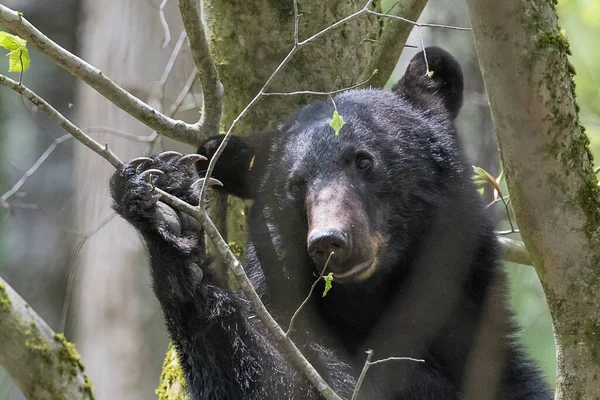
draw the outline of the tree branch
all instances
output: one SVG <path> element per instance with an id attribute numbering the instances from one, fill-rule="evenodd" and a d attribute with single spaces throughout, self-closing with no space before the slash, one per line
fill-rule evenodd
<path id="1" fill-rule="evenodd" d="M 505 237 L 502 236 L 498 236 L 498 241 L 500 245 L 503 260 L 520 264 L 527 265 L 533 265 L 528 251 L 523 242 Z"/>
<path id="2" fill-rule="evenodd" d="M 7 371 L 11 377 L 27 398 L 47 400 L 61 398 L 89 400 L 94 398 L 91 383 L 84 373 L 84 367 L 72 343 L 68 342 L 62 334 L 56 334 L 4 280 L 0 279 L 0 363 Z"/>
<path id="3" fill-rule="evenodd" d="M 147 126 L 170 138 L 197 146 L 201 134 L 199 126 L 170 118 L 161 113 L 131 94 L 108 78 L 98 69 L 64 49 L 39 31 L 17 12 L 5 6 L 0 3 L 0 23 L 13 31 L 56 64 L 74 76 L 82 80 L 120 108 Z"/>
<path id="4" fill-rule="evenodd" d="M 200 119 L 196 125 L 199 130 L 198 145 L 203 137 L 218 134 L 220 123 L 222 107 L 221 99 L 223 91 L 223 87 L 219 80 L 217 71 L 209 51 L 202 14 L 203 11 L 202 6 L 198 0 L 180 0 L 179 5 L 183 23 L 189 39 L 191 53 L 201 82 L 203 99 L 202 106 L 202 114 Z"/>

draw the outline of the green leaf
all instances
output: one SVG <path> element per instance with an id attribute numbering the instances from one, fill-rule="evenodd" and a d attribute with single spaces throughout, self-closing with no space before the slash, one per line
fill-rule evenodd
<path id="1" fill-rule="evenodd" d="M 428 77 L 431 78 L 433 77 L 434 73 L 434 72 L 435 71 L 431 70 L 427 72 Z"/>
<path id="2" fill-rule="evenodd" d="M 336 136 L 340 134 L 339 133 L 341 129 L 346 123 L 343 118 L 338 112 L 337 110 L 334 110 L 331 122 L 330 121 L 330 126 L 334 131 Z"/>
<path id="3" fill-rule="evenodd" d="M 27 41 L 19 37 L 0 30 L 0 45 L 9 51 L 9 72 L 24 72 L 30 67 L 30 57 L 26 45 Z"/>
<path id="4" fill-rule="evenodd" d="M 499 178 L 495 178 L 488 172 L 482 168 L 476 166 L 472 166 L 475 174 L 472 178 L 476 185 L 481 185 L 490 184 L 501 198 L 502 196 L 502 190 L 499 183 L 501 179 L 502 173 Z"/>
<path id="5" fill-rule="evenodd" d="M 325 287 L 323 292 L 322 297 L 325 297 L 330 289 L 332 288 L 333 276 L 334 275 L 330 272 L 328 275 L 324 275 L 323 278 L 325 283 Z"/>

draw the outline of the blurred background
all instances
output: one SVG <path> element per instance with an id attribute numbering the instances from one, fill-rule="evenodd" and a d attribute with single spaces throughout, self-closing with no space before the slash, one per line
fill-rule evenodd
<path id="1" fill-rule="evenodd" d="M 139 240 L 110 210 L 107 191 L 108 163 L 67 137 L 58 126 L 8 89 L 0 89 L 0 196 L 11 205 L 0 209 L 0 275 L 58 332 L 62 332 L 77 345 L 99 398 L 115 398 L 110 389 L 118 387 L 123 399 L 153 399 L 167 340 L 158 305 L 151 292 Z M 23 12 L 34 25 L 58 43 L 101 69 L 118 83 L 152 105 L 183 119 L 196 120 L 198 107 L 191 58 L 186 46 L 179 51 L 182 41 L 176 3 L 157 0 L 2 0 L 4 5 Z M 92 90 L 84 86 L 32 50 L 32 69 L 23 77 L 25 83 L 101 142 L 108 141 L 119 156 L 125 159 L 166 148 L 185 148 L 155 135 L 128 116 L 116 110 Z M 592 153 L 600 155 L 600 53 L 595 51 L 600 35 L 600 2 L 596 0 L 559 0 L 557 8 L 563 28 L 570 40 L 582 121 L 592 142 Z M 458 124 L 473 163 L 498 176 L 500 168 L 486 94 L 479 70 L 470 33 L 440 29 L 423 29 L 424 45 L 438 45 L 450 51 L 463 66 L 466 82 L 465 102 Z M 507 263 L 511 283 L 510 297 L 523 331 L 525 342 L 552 384 L 555 379 L 555 355 L 551 323 L 539 281 L 531 267 Z M 468 9 L 463 1 L 430 0 L 420 21 L 469 27 Z M 0 399 L 21 399 L 22 395 L 0 368 Z M 395 82 L 418 49 L 406 48 L 390 81 Z M 502 204 L 489 208 L 500 229 L 508 227 Z M 130 268 L 113 268 L 120 257 L 131 257 Z M 95 251 L 99 241 L 114 245 L 115 251 Z M 406 43 L 420 47 L 420 38 L 416 30 Z M 29 170 L 44 153 L 48 156 L 38 169 Z M 194 88 L 186 96 L 182 88 L 189 84 Z M 395 2 L 385 0 L 384 11 Z"/>

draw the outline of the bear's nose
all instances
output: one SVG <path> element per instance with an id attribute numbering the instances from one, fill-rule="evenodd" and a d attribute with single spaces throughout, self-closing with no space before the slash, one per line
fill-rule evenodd
<path id="1" fill-rule="evenodd" d="M 346 259 L 350 251 L 350 247 L 348 237 L 341 229 L 335 228 L 330 229 L 314 231 L 309 234 L 308 241 L 308 252 L 312 259 L 319 266 L 323 268 L 329 256 L 333 251 L 332 260 L 337 264 Z"/>

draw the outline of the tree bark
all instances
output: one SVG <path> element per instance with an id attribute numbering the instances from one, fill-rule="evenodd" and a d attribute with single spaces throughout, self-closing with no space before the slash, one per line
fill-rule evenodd
<path id="1" fill-rule="evenodd" d="M 512 202 L 522 235 L 545 291 L 553 321 L 557 350 L 557 399 L 596 399 L 600 398 L 600 276 L 600 211 L 599 192 L 585 132 L 579 121 L 573 80 L 574 68 L 568 61 L 569 45 L 558 24 L 554 0 L 468 0 L 477 49 L 483 72 Z"/>

